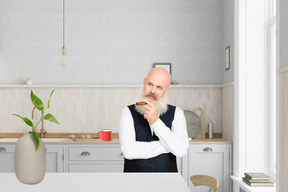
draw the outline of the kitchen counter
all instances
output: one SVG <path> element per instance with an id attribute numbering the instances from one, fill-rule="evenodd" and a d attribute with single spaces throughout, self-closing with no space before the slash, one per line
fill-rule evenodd
<path id="1" fill-rule="evenodd" d="M 173 192 L 177 191 L 186 192 L 190 192 L 190 191 L 182 176 L 178 173 L 46 173 L 44 180 L 40 183 L 35 185 L 29 185 L 23 184 L 18 181 L 14 173 L 0 173 L 0 181 L 1 191 L 10 192 L 14 192 L 18 191 L 25 192 L 48 192 L 55 191 L 68 192 L 75 191 L 82 192 L 80 191 L 91 192 L 99 191 L 108 192 L 135 192 L 133 191 L 142 192 Z"/>
<path id="2" fill-rule="evenodd" d="M 191 144 L 232 144 L 232 141 L 228 141 L 228 140 L 221 138 L 214 138 L 210 139 L 206 138 L 207 139 L 193 139 L 188 142 Z"/>
<path id="3" fill-rule="evenodd" d="M 83 139 L 75 140 L 68 138 L 49 138 L 45 139 L 45 137 L 42 141 L 47 144 L 119 144 L 119 138 L 112 138 L 112 140 L 110 141 L 103 141 L 100 139 Z M 0 138 L 0 144 L 15 144 L 19 138 Z"/>
<path id="4" fill-rule="evenodd" d="M 71 139 L 67 138 L 56 138 L 58 139 L 50 138 L 46 138 L 48 139 L 44 139 L 44 143 L 51 144 L 120 144 L 119 139 L 120 138 L 112 138 L 112 140 L 110 141 L 103 141 L 100 139 L 79 139 L 75 141 Z M 189 144 L 232 144 L 232 142 L 221 138 L 215 138 L 213 139 L 194 139 L 189 141 Z M 0 144 L 14 144 L 16 143 L 18 138 L 0 138 Z"/>
<path id="5" fill-rule="evenodd" d="M 119 139 L 119 133 L 112 133 L 112 140 L 110 141 L 103 141 L 100 139 L 80 139 L 81 136 L 86 135 L 90 135 L 92 138 L 97 136 L 97 133 L 47 133 L 46 138 L 44 138 L 44 143 L 53 144 L 120 144 Z M 188 142 L 191 144 L 232 144 L 232 142 L 222 138 L 214 138 L 210 139 L 206 138 L 207 139 L 193 139 Z M 22 133 L 0 133 L 0 144 L 14 144 L 17 142 L 17 138 L 19 138 L 24 134 Z M 76 141 L 73 140 L 69 138 L 72 135 L 76 136 Z"/>

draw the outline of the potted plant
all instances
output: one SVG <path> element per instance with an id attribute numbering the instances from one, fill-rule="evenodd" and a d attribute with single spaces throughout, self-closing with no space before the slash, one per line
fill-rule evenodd
<path id="1" fill-rule="evenodd" d="M 32 130 L 22 136 L 17 142 L 15 148 L 14 158 L 15 172 L 16 176 L 20 182 L 27 184 L 36 184 L 40 182 L 44 179 L 46 168 L 46 151 L 45 146 L 43 142 L 39 137 L 36 131 L 37 126 L 44 120 L 47 120 L 51 122 L 59 124 L 59 123 L 52 114 L 48 113 L 45 115 L 46 110 L 50 108 L 50 100 L 53 93 L 54 93 L 55 88 L 50 94 L 46 107 L 44 105 L 42 101 L 34 94 L 32 90 L 30 96 L 32 102 L 35 108 L 41 112 L 41 117 L 35 126 L 32 121 L 26 117 L 23 117 L 17 114 L 12 114 L 19 117 L 26 123 L 26 124 L 32 128 Z"/>

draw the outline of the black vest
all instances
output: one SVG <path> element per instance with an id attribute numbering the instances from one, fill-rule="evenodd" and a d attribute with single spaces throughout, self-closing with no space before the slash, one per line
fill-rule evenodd
<path id="1" fill-rule="evenodd" d="M 171 153 L 165 153 L 152 158 L 146 159 L 134 159 L 130 160 L 125 158 L 124 161 L 124 172 L 178 172 L 177 169 L 176 156 Z M 136 137 L 136 141 L 145 141 L 143 142 L 159 141 L 159 138 L 155 134 L 151 135 L 151 130 L 148 121 L 139 113 L 135 109 L 135 105 L 130 105 L 128 107 L 132 115 L 134 122 L 135 133 Z M 168 105 L 168 109 L 167 112 L 159 117 L 164 123 L 167 127 L 171 129 L 172 124 L 176 107 L 174 106 Z"/>

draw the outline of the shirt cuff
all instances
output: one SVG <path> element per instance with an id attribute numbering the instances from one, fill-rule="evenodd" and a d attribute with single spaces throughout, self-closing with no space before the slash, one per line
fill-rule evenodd
<path id="1" fill-rule="evenodd" d="M 158 119 L 154 124 L 150 125 L 155 132 L 158 128 L 158 131 L 160 128 L 160 130 L 166 127 L 166 126 L 163 121 L 159 118 Z"/>

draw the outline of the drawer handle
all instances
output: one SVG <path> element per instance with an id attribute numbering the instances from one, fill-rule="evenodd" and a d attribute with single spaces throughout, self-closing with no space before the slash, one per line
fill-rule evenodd
<path id="1" fill-rule="evenodd" d="M 85 151 L 81 153 L 81 156 L 90 156 L 90 153 Z"/>
<path id="2" fill-rule="evenodd" d="M 203 151 L 208 152 L 213 151 L 211 148 L 207 147 L 203 149 Z"/>
<path id="3" fill-rule="evenodd" d="M 0 148 L 0 152 L 6 152 L 6 149 L 2 147 Z"/>

